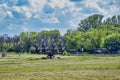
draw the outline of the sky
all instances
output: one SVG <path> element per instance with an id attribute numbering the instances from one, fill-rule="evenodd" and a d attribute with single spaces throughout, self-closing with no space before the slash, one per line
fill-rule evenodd
<path id="1" fill-rule="evenodd" d="M 43 30 L 52 30 L 56 29 L 60 31 L 62 35 L 66 33 L 67 29 L 75 29 L 77 28 L 80 21 L 86 18 L 91 15 L 96 14 L 100 14 L 104 15 L 105 18 L 110 17 L 114 15 L 120 15 L 120 0 L 0 0 L 0 35 L 6 34 L 13 35 L 18 35 L 22 32 L 39 32 Z"/>

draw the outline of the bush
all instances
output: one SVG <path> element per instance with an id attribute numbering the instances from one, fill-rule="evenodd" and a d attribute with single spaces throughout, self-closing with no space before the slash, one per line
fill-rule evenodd
<path id="1" fill-rule="evenodd" d="M 71 54 L 66 51 L 65 52 L 64 50 L 63 55 L 65 55 L 69 56 Z"/>
<path id="2" fill-rule="evenodd" d="M 30 53 L 36 53 L 35 50 L 35 48 L 33 47 L 30 48 Z"/>
<path id="3" fill-rule="evenodd" d="M 116 34 L 112 34 L 112 35 L 107 36 L 105 40 L 104 47 L 105 47 L 110 50 L 111 53 L 117 53 L 118 50 L 119 52 L 120 46 L 120 35 Z"/>

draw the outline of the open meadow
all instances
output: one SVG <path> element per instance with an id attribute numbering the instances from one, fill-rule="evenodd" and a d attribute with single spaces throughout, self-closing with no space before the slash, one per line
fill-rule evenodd
<path id="1" fill-rule="evenodd" d="M 0 80 L 120 80 L 120 56 L 118 55 L 82 55 L 66 56 L 56 55 L 56 57 L 60 57 L 60 59 L 56 58 L 52 59 L 41 59 L 47 55 L 29 54 L 25 54 L 18 56 L 20 55 L 12 54 L 8 54 L 7 57 L 0 57 Z"/>

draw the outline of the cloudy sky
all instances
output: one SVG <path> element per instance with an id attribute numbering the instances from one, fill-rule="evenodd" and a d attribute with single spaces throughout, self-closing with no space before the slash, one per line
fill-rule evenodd
<path id="1" fill-rule="evenodd" d="M 105 16 L 105 17 L 109 17 L 115 15 L 120 15 L 120 0 L 0 0 L 0 35 L 4 34 L 15 35 L 20 33 L 21 32 L 26 31 L 31 32 L 29 31 L 34 31 L 38 32 L 44 30 L 49 30 L 56 29 L 60 30 L 61 34 L 63 34 L 65 33 L 67 29 L 76 29 L 74 28 L 78 27 L 78 22 L 79 24 L 80 20 L 84 19 L 89 16 L 93 14 L 101 14 Z"/>

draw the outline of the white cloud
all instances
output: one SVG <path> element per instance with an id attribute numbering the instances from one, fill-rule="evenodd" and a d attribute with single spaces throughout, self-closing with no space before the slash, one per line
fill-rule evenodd
<path id="1" fill-rule="evenodd" d="M 5 4 L 0 4 L 0 21 L 4 20 L 4 19 L 7 15 L 6 11 L 7 11 L 8 8 L 7 3 L 3 3 Z"/>
<path id="2" fill-rule="evenodd" d="M 22 27 L 22 31 L 27 32 L 28 30 L 28 29 L 24 24 Z"/>
<path id="3" fill-rule="evenodd" d="M 8 16 L 11 16 L 9 17 L 14 18 L 12 12 L 11 11 L 7 11 Z"/>
<path id="4" fill-rule="evenodd" d="M 26 23 L 20 24 L 10 23 L 9 27 L 8 25 L 8 30 L 11 31 L 21 31 L 24 32 L 22 31 L 27 32 L 29 30 Z"/>
<path id="5" fill-rule="evenodd" d="M 30 5 L 32 9 L 32 12 L 37 13 L 35 12 L 40 12 L 44 7 L 47 1 L 48 0 L 29 0 Z"/>
<path id="6" fill-rule="evenodd" d="M 80 21 L 88 17 L 90 14 L 80 13 L 76 13 L 75 15 L 74 13 L 74 18 L 69 20 L 68 23 L 71 27 L 72 29 L 76 29 L 77 28 L 79 23 L 80 23 Z"/>
<path id="7" fill-rule="evenodd" d="M 73 6 L 75 7 L 70 8 L 70 11 L 73 12 L 79 12 L 83 9 L 81 8 L 80 8 Z"/>
<path id="8" fill-rule="evenodd" d="M 12 23 L 8 26 L 8 28 L 10 31 L 15 30 L 17 30 L 19 27 L 19 25 Z"/>
<path id="9" fill-rule="evenodd" d="M 15 6 L 13 6 L 13 10 L 17 12 L 21 12 L 21 7 Z"/>
<path id="10" fill-rule="evenodd" d="M 71 0 L 50 0 L 52 1 L 47 4 L 49 4 L 51 8 L 56 9 L 58 11 L 59 8 L 60 10 L 63 14 L 64 14 L 68 12 L 72 12 L 70 13 L 81 11 L 83 9 L 80 7 L 76 7 L 76 3 L 74 2 L 69 1 Z"/>
<path id="11" fill-rule="evenodd" d="M 0 4 L 0 8 L 3 9 L 7 9 L 8 8 L 7 3 L 2 3 L 4 4 Z"/>
<path id="12" fill-rule="evenodd" d="M 58 17 L 57 19 L 54 14 L 41 14 L 40 18 L 39 18 L 42 22 L 47 23 L 59 23 Z"/>
<path id="13" fill-rule="evenodd" d="M 68 25 L 74 27 L 76 26 L 77 27 L 78 24 L 77 23 L 79 22 L 77 21 L 78 20 L 78 17 L 80 19 L 80 17 L 78 16 L 81 13 L 81 11 L 83 9 L 82 7 L 77 7 L 75 2 L 72 2 L 70 0 L 51 0 L 51 2 L 49 4 L 51 8 L 53 8 L 54 10 L 55 15 L 60 15 L 61 17 L 63 17 L 64 19 L 66 19 L 66 21 L 68 23 Z M 69 20 L 67 20 L 66 18 L 64 18 L 64 16 L 68 16 L 69 15 Z M 76 23 L 73 23 L 73 21 Z M 74 19 L 77 18 L 77 19 Z M 60 22 L 60 21 L 59 21 Z M 77 21 L 77 22 L 76 22 Z"/>
<path id="14" fill-rule="evenodd" d="M 46 19 L 42 19 L 40 20 L 44 23 L 59 23 L 59 20 L 55 17 L 51 18 L 50 20 L 50 18 Z"/>
<path id="15" fill-rule="evenodd" d="M 6 16 L 6 13 L 0 10 L 0 22 L 3 21 Z"/>
<path id="16" fill-rule="evenodd" d="M 114 6 L 112 6 L 110 7 L 108 12 L 111 14 L 115 15 L 116 14 L 120 14 L 120 7 Z"/>
<path id="17" fill-rule="evenodd" d="M 21 13 L 27 18 L 31 18 L 32 16 L 32 12 L 31 11 L 32 9 L 26 6 L 20 6 L 22 7 L 15 6 L 14 5 L 13 10 L 19 13 Z"/>
<path id="18" fill-rule="evenodd" d="M 84 3 L 86 7 L 94 8 L 98 8 L 98 4 L 96 4 L 100 1 L 98 0 L 93 0 L 95 1 L 91 0 L 85 0 Z"/>
<path id="19" fill-rule="evenodd" d="M 47 4 L 47 0 L 29 0 L 30 6 L 23 6 L 17 7 L 19 6 L 14 6 L 13 9 L 19 13 L 22 13 L 25 17 L 29 19 L 33 17 L 33 18 L 41 20 L 41 22 L 48 23 L 58 23 L 59 21 L 55 16 L 54 14 L 47 14 L 43 12 L 43 9 L 46 4 Z"/>
<path id="20" fill-rule="evenodd" d="M 26 19 L 27 17 L 28 19 L 32 17 L 32 13 L 30 12 L 25 12 Z"/>
<path id="21" fill-rule="evenodd" d="M 93 0 L 95 1 L 91 0 L 86 0 L 83 2 L 85 5 L 85 7 L 93 9 L 93 8 L 98 10 L 101 14 L 107 14 L 107 11 L 103 8 L 102 8 L 97 4 L 100 4 L 98 3 L 102 1 L 98 0 Z"/>
<path id="22" fill-rule="evenodd" d="M 60 9 L 64 8 L 67 4 L 67 2 L 70 0 L 50 0 L 52 1 L 48 4 L 53 8 L 60 8 Z"/>
<path id="23" fill-rule="evenodd" d="M 118 0 L 103 0 L 105 1 L 97 0 L 92 1 L 94 0 L 84 0 L 83 3 L 87 9 L 88 8 L 99 10 L 98 11 L 98 13 L 104 15 L 105 16 L 109 15 L 114 16 L 112 15 L 120 14 L 120 13 L 118 13 L 120 10 L 120 6 L 117 5 L 120 5 L 120 1 Z"/>
<path id="24" fill-rule="evenodd" d="M 30 18 L 32 15 L 33 13 L 35 15 L 41 13 L 47 1 L 48 0 L 29 0 L 29 5 L 19 6 L 13 6 L 13 10 L 19 12 L 17 13 L 21 13 L 27 17 L 25 18 Z"/>
<path id="25" fill-rule="evenodd" d="M 14 17 L 11 10 L 10 9 L 7 4 L 8 3 L 2 3 L 4 4 L 0 4 L 0 21 L 4 20 L 5 17 L 8 16 L 11 18 L 15 18 Z"/>
<path id="26" fill-rule="evenodd" d="M 80 21 L 81 20 L 73 19 L 75 20 L 70 20 L 69 22 L 70 26 L 72 26 L 74 28 L 78 27 L 78 25 Z"/>

